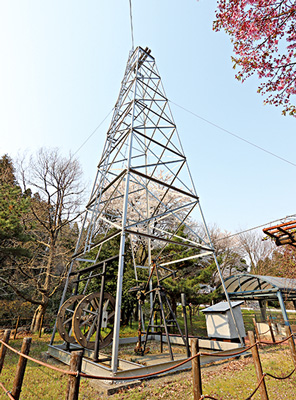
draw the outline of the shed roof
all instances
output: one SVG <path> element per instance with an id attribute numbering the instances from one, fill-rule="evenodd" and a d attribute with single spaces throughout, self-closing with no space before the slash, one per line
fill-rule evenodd
<path id="1" fill-rule="evenodd" d="M 225 285 L 231 300 L 237 299 L 268 300 L 277 299 L 277 292 L 281 292 L 284 298 L 288 300 L 296 299 L 296 279 L 292 279 L 276 277 L 255 275 L 245 273 L 243 274 L 237 274 L 225 279 Z"/>
<path id="2" fill-rule="evenodd" d="M 229 303 L 224 301 L 218 303 L 203 310 L 201 311 L 204 313 L 216 313 L 225 312 L 229 310 L 230 308 Z M 231 302 L 232 309 L 242 304 L 244 302 L 242 301 L 235 301 Z"/>

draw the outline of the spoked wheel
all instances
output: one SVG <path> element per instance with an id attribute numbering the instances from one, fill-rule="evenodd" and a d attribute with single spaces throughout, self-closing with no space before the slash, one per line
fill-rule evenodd
<path id="1" fill-rule="evenodd" d="M 93 350 L 95 346 L 96 328 L 97 330 L 100 298 L 100 294 L 95 292 L 88 295 L 83 298 L 76 307 L 72 321 L 72 327 L 75 338 L 78 343 L 85 348 Z M 104 293 L 103 302 L 101 326 L 99 346 L 101 349 L 111 343 L 113 336 L 113 332 L 115 308 L 115 299 L 108 293 Z"/>
<path id="2" fill-rule="evenodd" d="M 74 336 L 72 336 L 72 320 L 76 306 L 84 297 L 84 295 L 76 295 L 71 297 L 63 303 L 58 313 L 57 318 L 57 330 L 60 335 L 62 339 L 69 343 L 75 343 L 76 340 Z"/>

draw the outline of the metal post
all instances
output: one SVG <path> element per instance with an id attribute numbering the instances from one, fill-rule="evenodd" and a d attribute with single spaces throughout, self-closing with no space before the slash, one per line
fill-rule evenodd
<path id="1" fill-rule="evenodd" d="M 282 294 L 279 290 L 277 293 L 277 295 L 281 309 L 283 317 L 285 324 L 286 325 L 290 327 L 290 325 L 285 305 Z"/>
<path id="2" fill-rule="evenodd" d="M 215 254 L 213 254 L 220 278 L 221 282 L 229 307 L 231 316 L 233 320 L 241 345 L 244 346 L 244 342 L 241 336 L 237 322 L 234 315 L 233 308 L 231 303 L 230 298 L 227 291 L 223 277 L 222 272 L 219 265 L 217 258 Z"/>
<path id="3" fill-rule="evenodd" d="M 186 304 L 186 300 L 185 293 L 181 293 L 181 301 L 183 313 L 184 321 L 185 334 L 186 346 L 187 357 L 190 357 L 190 353 L 188 337 L 188 328 L 187 321 Z"/>
<path id="4" fill-rule="evenodd" d="M 101 334 L 100 335 L 101 329 L 102 313 L 103 307 L 103 303 L 105 287 L 106 264 L 104 261 L 103 265 L 102 278 L 101 282 L 100 297 L 99 308 L 97 324 L 97 328 L 95 341 L 94 356 L 94 361 L 96 362 L 98 361 L 99 353 L 99 345 Z"/>
<path id="5" fill-rule="evenodd" d="M 127 165 L 127 173 L 125 177 L 126 181 L 123 205 L 122 229 L 120 245 L 119 256 L 119 260 L 117 281 L 116 302 L 115 307 L 114 330 L 113 336 L 112 357 L 111 366 L 113 374 L 117 372 L 118 365 L 118 353 L 119 339 L 120 323 L 121 311 L 122 289 L 123 276 L 124 264 L 125 242 L 125 229 L 127 218 L 128 197 L 129 191 L 130 172 L 131 164 L 131 160 L 133 140 L 133 135 L 134 117 L 135 107 L 133 107 L 130 132 Z M 135 102 L 137 87 L 137 79 L 135 79 L 134 84 L 134 102 Z M 136 77 L 138 72 L 138 61 L 137 63 L 137 67 L 135 72 Z M 139 53 L 137 57 L 139 58 Z"/>
<path id="6" fill-rule="evenodd" d="M 163 305 L 162 297 L 164 294 L 162 290 L 162 289 L 157 288 L 156 292 L 158 296 L 160 307 L 162 318 L 163 322 L 168 345 L 169 349 L 170 356 L 172 361 L 174 360 L 173 354 L 170 341 L 169 333 L 166 320 L 165 313 Z"/>
<path id="7" fill-rule="evenodd" d="M 238 325 L 234 315 L 233 310 L 231 303 L 225 284 L 221 269 L 216 256 L 215 252 L 214 251 L 213 255 L 218 272 L 223 289 L 224 293 L 230 309 L 230 313 L 232 317 L 241 345 L 244 346 L 244 342 L 239 331 Z M 205 220 L 199 201 L 198 203 L 199 207 L 204 226 L 207 234 L 208 239 L 213 250 L 215 250 L 214 249 L 209 233 Z"/>

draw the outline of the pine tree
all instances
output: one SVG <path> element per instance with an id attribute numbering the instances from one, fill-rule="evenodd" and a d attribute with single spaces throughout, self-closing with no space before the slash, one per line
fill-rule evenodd
<path id="1" fill-rule="evenodd" d="M 29 236 L 25 234 L 23 225 L 22 224 L 22 216 L 28 211 L 29 203 L 29 199 L 24 196 L 16 180 L 12 161 L 8 155 L 4 155 L 0 160 L 0 262 L 2 267 L 14 257 L 29 257 L 29 253 L 27 249 L 24 248 L 24 243 L 29 240 Z"/>

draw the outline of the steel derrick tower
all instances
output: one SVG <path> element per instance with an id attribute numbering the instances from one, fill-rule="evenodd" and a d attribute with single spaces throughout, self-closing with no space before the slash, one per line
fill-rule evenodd
<path id="1" fill-rule="evenodd" d="M 122 287 L 126 256 L 125 252 L 126 246 L 130 246 L 136 281 L 140 270 L 151 274 L 153 261 L 166 270 L 183 261 L 213 255 L 214 251 L 208 233 L 187 162 L 154 58 L 148 48 L 137 47 L 129 56 L 124 76 L 103 150 L 89 201 L 86 207 L 84 220 L 73 257 L 61 302 L 64 303 L 69 283 L 74 280 L 74 298 L 70 299 L 59 316 L 65 322 L 61 324 L 58 316 L 57 325 L 66 341 L 72 344 L 75 340 L 83 346 L 94 350 L 94 359 L 98 360 L 98 351 L 113 340 L 110 365 L 113 373 L 117 372 Z M 89 301 L 94 301 L 94 296 L 88 292 L 88 283 L 93 279 L 101 279 L 101 290 L 97 302 L 99 312 L 87 338 L 81 334 L 85 319 L 81 317 Z M 115 302 L 104 296 L 105 274 L 110 262 L 116 263 L 118 269 Z M 200 222 L 204 225 L 206 236 L 200 236 L 186 224 L 196 206 L 200 214 Z M 106 260 L 102 258 L 103 249 L 111 245 L 117 236 L 118 256 Z M 138 265 L 137 254 L 139 243 L 144 244 L 148 255 L 145 265 Z M 181 254 L 174 254 L 173 258 L 166 251 L 171 244 L 176 244 L 183 249 Z M 102 337 L 100 331 L 101 327 L 107 328 L 108 323 L 112 325 L 108 340 Z M 178 233 L 185 225 L 187 234 L 185 239 Z M 90 337 L 97 332 L 94 346 L 89 344 Z M 73 317 L 66 318 L 66 309 L 73 313 Z M 72 328 L 67 330 L 66 326 L 73 318 Z M 78 303 L 79 313 L 74 306 L 74 299 Z M 75 319 L 83 321 L 75 324 Z M 83 285 L 83 294 L 79 294 Z M 87 297 L 83 304 L 83 296 Z"/>

